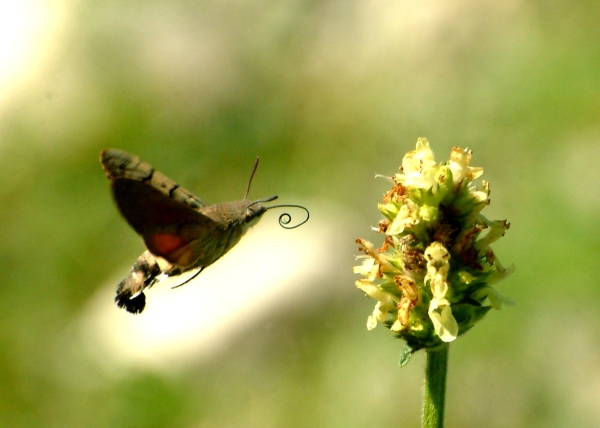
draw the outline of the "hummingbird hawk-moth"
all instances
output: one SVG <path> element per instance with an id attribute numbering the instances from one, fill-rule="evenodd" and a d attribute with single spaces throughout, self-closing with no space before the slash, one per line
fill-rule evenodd
<path id="1" fill-rule="evenodd" d="M 261 204 L 274 200 L 278 196 L 252 201 L 247 199 L 252 179 L 258 166 L 259 159 L 256 160 L 244 199 L 231 202 L 209 205 L 164 175 L 136 156 L 117 149 L 104 149 L 100 155 L 100 162 L 111 184 L 113 195 L 118 208 L 123 216 L 136 232 L 142 236 L 148 250 L 139 257 L 131 269 L 129 274 L 117 287 L 115 301 L 118 306 L 134 314 L 142 313 L 147 299 L 142 291 L 152 286 L 164 276 L 175 276 L 195 269 L 199 270 L 181 286 L 197 276 L 202 270 L 215 262 L 237 244 L 249 228 L 257 223 L 267 210 L 276 207 L 296 207 L 306 210 L 307 218 L 296 226 L 286 226 L 292 219 L 286 212 L 279 217 L 280 224 L 286 228 L 294 228 L 308 221 L 308 209 L 297 205 L 277 205 L 268 207 Z"/>

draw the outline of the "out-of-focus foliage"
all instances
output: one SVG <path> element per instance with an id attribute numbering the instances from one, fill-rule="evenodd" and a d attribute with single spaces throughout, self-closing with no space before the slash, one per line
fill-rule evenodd
<path id="1" fill-rule="evenodd" d="M 471 148 L 493 190 L 489 218 L 510 220 L 512 227 L 494 249 L 504 263 L 518 266 L 513 276 L 498 288 L 518 304 L 502 310 L 451 347 L 447 416 L 448 427 L 594 427 L 600 425 L 600 314 L 596 303 L 600 295 L 596 269 L 600 247 L 600 173 L 597 165 L 600 158 L 600 10 L 595 2 L 460 2 L 362 1 L 215 2 L 205 1 L 89 2 L 28 0 L 1 11 L 0 68 L 0 249 L 3 278 L 0 294 L 0 427 L 319 427 L 418 426 L 422 372 L 418 355 L 403 369 L 395 367 L 403 346 L 384 331 L 367 331 L 365 323 L 373 304 L 354 287 L 355 239 L 380 220 L 376 205 L 388 184 L 374 179 L 374 173 L 393 174 L 419 136 L 427 137 L 440 157 L 455 145 Z M 311 208 L 311 223 L 267 239 L 264 221 L 249 233 L 256 241 L 273 247 L 292 236 L 305 236 L 307 253 L 322 255 L 280 281 L 302 284 L 288 300 L 275 300 L 235 324 L 211 353 L 161 367 L 132 362 L 126 354 L 105 346 L 88 315 L 92 312 L 107 321 L 141 323 L 110 304 L 111 290 L 142 251 L 141 241 L 117 214 L 97 157 L 104 147 L 118 147 L 137 154 L 210 203 L 241 198 L 254 156 L 261 155 L 261 166 L 252 188 L 254 198 L 278 194 L 283 203 L 301 202 Z M 219 300 L 215 328 L 244 308 Z M 192 284 L 172 292 L 175 300 L 190 288 L 202 291 L 204 273 Z M 237 254 L 263 255 L 266 250 L 247 245 Z M 141 349 L 136 335 L 129 335 L 126 344 Z M 250 270 L 247 276 L 260 280 L 265 271 Z M 158 295 L 148 294 L 149 305 L 158 305 Z M 98 311 L 98 295 L 109 303 Z"/>

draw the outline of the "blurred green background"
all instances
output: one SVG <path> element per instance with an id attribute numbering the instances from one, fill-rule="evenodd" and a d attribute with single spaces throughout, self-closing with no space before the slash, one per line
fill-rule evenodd
<path id="1" fill-rule="evenodd" d="M 447 158 L 452 146 L 470 147 L 492 190 L 492 204 L 483 212 L 490 219 L 509 219 L 512 229 L 493 247 L 504 265 L 516 264 L 516 273 L 496 288 L 518 304 L 495 312 L 451 347 L 446 421 L 448 427 L 600 427 L 600 323 L 598 274 L 600 241 L 600 10 L 596 2 L 537 1 L 246 1 L 127 1 L 26 0 L 0 4 L 0 246 L 3 281 L 0 290 L 0 427 L 190 427 L 418 427 L 424 356 L 417 353 L 406 368 L 396 367 L 403 346 L 384 327 L 368 332 L 365 325 L 374 303 L 354 287 L 355 238 L 381 239 L 369 229 L 381 219 L 376 204 L 389 186 L 373 174 L 393 174 L 421 135 L 428 138 L 439 162 Z M 142 242 L 119 216 L 97 158 L 101 148 L 116 147 L 133 152 L 210 203 L 242 198 L 255 155 L 262 156 L 251 197 L 279 195 L 281 203 L 302 203 L 311 209 L 311 222 L 291 232 L 277 227 L 277 215 L 269 212 L 234 251 L 186 286 L 174 291 L 163 283 L 148 292 L 148 311 L 135 318 L 112 303 L 114 288 L 143 250 Z"/>

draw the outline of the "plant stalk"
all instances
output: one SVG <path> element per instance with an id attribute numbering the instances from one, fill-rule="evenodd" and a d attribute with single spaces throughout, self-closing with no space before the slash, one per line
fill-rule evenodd
<path id="1" fill-rule="evenodd" d="M 437 348 L 426 350 L 426 365 L 425 384 L 423 394 L 423 405 L 422 428 L 442 428 L 444 421 L 444 414 L 447 370 L 449 350 L 449 344 L 447 343 Z"/>

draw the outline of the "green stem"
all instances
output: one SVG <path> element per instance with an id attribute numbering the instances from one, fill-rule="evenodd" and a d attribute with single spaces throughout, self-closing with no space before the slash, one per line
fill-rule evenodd
<path id="1" fill-rule="evenodd" d="M 422 428 L 443 428 L 447 368 L 449 350 L 449 346 L 447 343 L 437 348 L 426 350 L 426 374 L 423 398 L 423 407 Z"/>

